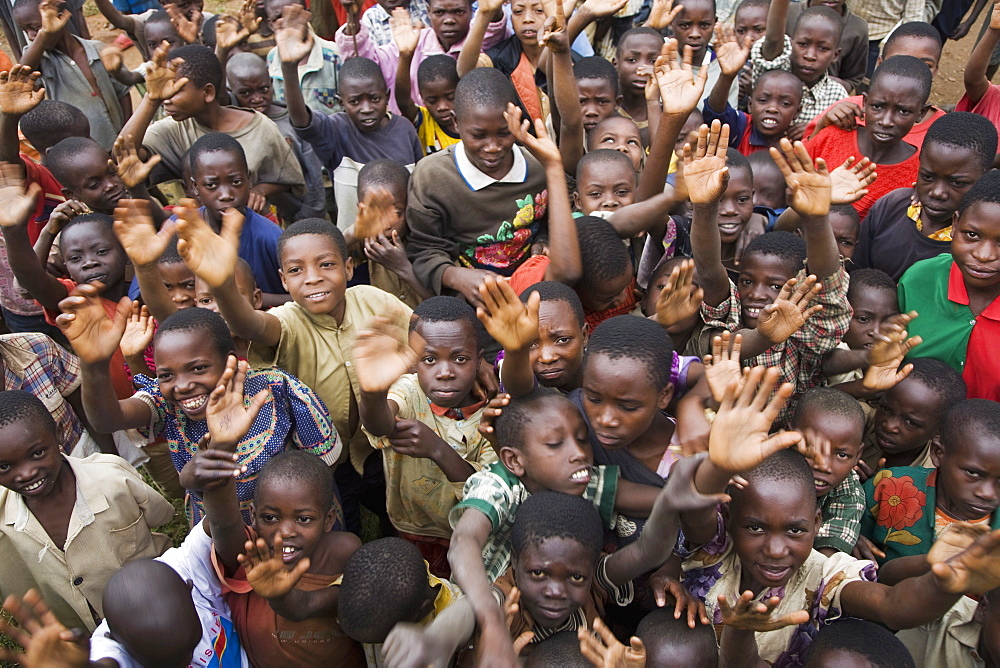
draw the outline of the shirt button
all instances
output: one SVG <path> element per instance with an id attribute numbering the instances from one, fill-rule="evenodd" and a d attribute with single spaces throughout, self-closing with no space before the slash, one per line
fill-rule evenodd
<path id="1" fill-rule="evenodd" d="M 975 326 L 976 322 L 976 319 L 974 318 L 970 320 L 969 324 L 973 326 Z"/>
<path id="2" fill-rule="evenodd" d="M 351 361 L 346 361 L 345 364 L 345 366 L 350 367 L 352 365 Z"/>
<path id="3" fill-rule="evenodd" d="M 74 579 L 73 583 L 75 586 L 79 586 L 83 583 L 83 579 L 82 577 L 78 577 Z"/>

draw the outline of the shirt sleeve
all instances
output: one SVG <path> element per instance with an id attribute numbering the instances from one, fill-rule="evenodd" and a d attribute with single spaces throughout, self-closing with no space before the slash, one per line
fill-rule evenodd
<path id="1" fill-rule="evenodd" d="M 700 308 L 700 315 L 707 328 L 734 331 L 740 329 L 740 301 L 734 284 L 729 280 L 730 292 L 728 299 L 716 306 L 711 306 L 703 302 Z"/>
<path id="2" fill-rule="evenodd" d="M 338 127 L 333 115 L 328 115 L 311 110 L 309 124 L 302 128 L 294 128 L 300 138 L 311 144 L 316 155 L 328 170 L 334 170 L 339 164 L 343 156 L 343 150 L 340 140 L 341 131 Z"/>
<path id="3" fill-rule="evenodd" d="M 814 618 L 823 619 L 825 624 L 841 617 L 844 613 L 840 598 L 842 592 L 845 586 L 853 582 L 876 582 L 877 566 L 871 561 L 857 559 L 848 554 L 838 553 L 827 558 L 823 566 L 821 583 L 824 590 L 815 592 L 815 597 L 819 610 L 813 610 Z"/>
<path id="4" fill-rule="evenodd" d="M 122 460 L 120 466 L 124 474 L 125 483 L 129 488 L 136 503 L 141 510 L 145 524 L 150 530 L 168 523 L 175 515 L 175 510 L 170 502 L 168 501 L 155 490 L 143 481 L 139 474 Z"/>
<path id="5" fill-rule="evenodd" d="M 763 45 L 766 38 L 762 37 L 754 44 L 751 50 L 750 59 L 752 70 L 752 76 L 755 81 L 763 72 L 776 69 L 781 69 L 786 70 L 790 69 L 791 41 L 789 35 L 783 35 L 784 43 L 782 51 L 777 57 L 771 60 L 766 59 L 762 54 Z"/>
<path id="6" fill-rule="evenodd" d="M 292 439 L 297 448 L 315 455 L 328 465 L 332 465 L 337 462 L 342 451 L 342 445 L 327 408 L 316 394 L 299 380 L 291 376 L 283 374 L 281 383 L 293 422 Z"/>
<path id="7" fill-rule="evenodd" d="M 725 109 L 721 112 L 717 112 L 711 109 L 707 102 L 707 97 L 702 108 L 702 112 L 705 124 L 710 126 L 712 122 L 717 119 L 723 124 L 728 124 L 730 127 L 730 146 L 734 148 L 738 146 L 748 124 L 750 118 L 748 114 L 737 110 L 727 101 Z"/>
<path id="8" fill-rule="evenodd" d="M 47 336 L 40 334 L 32 335 L 31 347 L 42 366 L 47 372 L 61 396 L 65 397 L 73 393 L 81 385 L 80 363 L 78 358 L 64 349 Z"/>
<path id="9" fill-rule="evenodd" d="M 150 422 L 148 426 L 139 428 L 138 431 L 145 437 L 151 439 L 161 434 L 165 427 L 167 418 L 167 406 L 156 381 L 142 374 L 135 374 L 132 379 L 138 390 L 133 397 L 144 402 L 150 408 Z"/>
<path id="10" fill-rule="evenodd" d="M 513 501 L 512 491 L 499 476 L 488 470 L 476 472 L 469 477 L 465 484 L 462 501 L 452 508 L 449 514 L 449 521 L 453 529 L 466 509 L 474 509 L 481 512 L 489 518 L 493 532 L 500 528 L 503 518 L 509 514 Z"/>
<path id="11" fill-rule="evenodd" d="M 861 519 L 865 509 L 864 493 L 856 473 L 852 472 L 836 489 L 829 492 L 823 504 L 823 519 L 814 542 L 816 548 L 833 548 L 850 555 L 858 539 Z"/>

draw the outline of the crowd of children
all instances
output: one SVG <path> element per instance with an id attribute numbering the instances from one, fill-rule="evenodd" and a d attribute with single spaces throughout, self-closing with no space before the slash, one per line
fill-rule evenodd
<path id="1" fill-rule="evenodd" d="M 0 75 L 0 590 L 0 658 L 32 668 L 383 666 L 905 666 L 1000 666 L 1000 171 L 1000 87 L 989 80 L 1000 37 L 1000 0 L 995 0 L 965 70 L 962 100 L 930 100 L 946 34 L 964 36 L 987 1 L 978 0 L 965 23 L 950 5 L 830 0 L 335 0 L 330 8 L 295 0 L 251 0 L 215 16 L 198 0 L 95 4 L 120 37 L 109 44 L 89 39 L 78 8 L 55 0 L 17 0 L 1 18 L 28 40 Z"/>

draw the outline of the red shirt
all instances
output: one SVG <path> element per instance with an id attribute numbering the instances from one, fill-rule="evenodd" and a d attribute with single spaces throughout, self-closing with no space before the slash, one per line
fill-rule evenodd
<path id="1" fill-rule="evenodd" d="M 936 107 L 932 107 L 933 111 L 932 115 L 922 122 L 916 124 L 912 127 L 910 132 L 904 137 L 904 141 L 913 145 L 919 149 L 922 145 L 925 136 L 931 125 L 939 118 L 945 115 L 944 111 Z M 807 138 L 811 136 L 814 131 L 819 120 L 838 102 L 831 105 L 812 120 L 807 125 L 803 136 Z M 864 108 L 864 97 L 860 95 L 847 97 L 840 102 L 847 101 L 856 103 L 860 107 Z M 865 125 L 864 117 L 860 117 L 856 120 L 858 125 Z M 956 111 L 967 110 L 961 108 L 961 102 Z"/>

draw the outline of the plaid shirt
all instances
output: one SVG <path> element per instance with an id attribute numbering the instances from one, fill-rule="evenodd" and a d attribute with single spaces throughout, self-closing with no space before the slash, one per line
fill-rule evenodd
<path id="1" fill-rule="evenodd" d="M 869 41 L 880 41 L 891 33 L 901 23 L 916 21 L 930 21 L 925 16 L 925 0 L 852 0 L 850 4 L 851 11 L 865 21 L 868 25 Z"/>
<path id="2" fill-rule="evenodd" d="M 786 426 L 798 397 L 808 389 L 823 384 L 822 362 L 824 355 L 835 348 L 840 343 L 850 324 L 852 312 L 846 297 L 849 280 L 848 274 L 841 268 L 838 273 L 822 280 L 823 288 L 813 304 L 823 305 L 823 310 L 807 320 L 804 326 L 797 331 L 787 341 L 775 345 L 756 357 L 744 361 L 744 366 L 762 365 L 780 369 L 779 383 L 789 382 L 796 385 L 792 397 L 785 405 L 775 423 L 776 426 Z M 742 328 L 740 297 L 734 284 L 730 281 L 730 298 L 715 307 L 702 303 L 701 316 L 707 327 L 725 329 L 735 332 Z M 807 272 L 804 268 L 797 276 L 800 282 L 805 279 Z"/>
<path id="3" fill-rule="evenodd" d="M 800 111 L 795 120 L 796 123 L 808 123 L 830 106 L 849 96 L 846 89 L 839 83 L 830 78 L 828 74 L 824 73 L 823 77 L 811 87 L 804 86 Z M 760 38 L 752 47 L 750 59 L 754 81 L 764 72 L 777 69 L 791 71 L 791 58 L 792 44 L 789 36 L 784 34 L 784 45 L 781 54 L 772 60 L 765 59 L 762 54 L 762 48 L 765 38 Z"/>
<path id="4" fill-rule="evenodd" d="M 511 535 L 518 508 L 530 494 L 517 477 L 498 462 L 468 477 L 463 492 L 463 500 L 450 511 L 449 519 L 453 530 L 466 509 L 473 508 L 483 513 L 491 520 L 492 532 L 483 549 L 484 567 L 491 583 L 498 579 L 510 566 L 512 547 Z M 609 529 L 615 527 L 615 514 L 613 510 L 619 475 L 617 466 L 592 466 L 590 481 L 582 496 L 593 502 L 599 511 L 604 525 Z"/>
<path id="5" fill-rule="evenodd" d="M 826 494 L 821 500 L 822 522 L 818 530 L 814 545 L 814 549 L 833 548 L 850 555 L 859 538 L 861 518 L 865 510 L 865 499 L 864 492 L 857 474 L 852 471 L 840 485 Z"/>
<path id="6" fill-rule="evenodd" d="M 390 16 L 381 5 L 375 4 L 362 15 L 360 22 L 361 26 L 369 31 L 369 39 L 376 45 L 384 45 L 394 42 L 389 22 Z M 430 26 L 427 0 L 410 0 L 408 7 L 410 18 L 412 23 L 419 21 L 426 27 Z"/>

